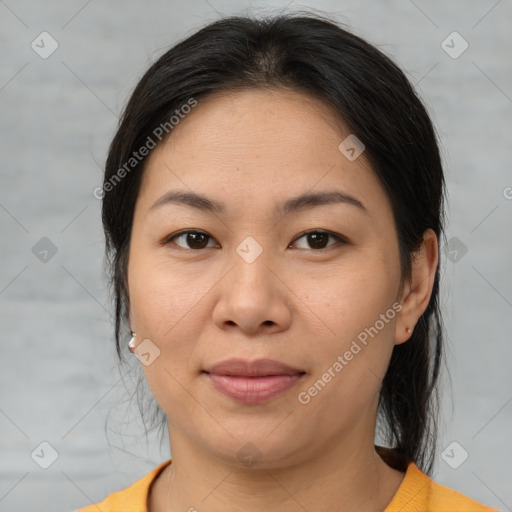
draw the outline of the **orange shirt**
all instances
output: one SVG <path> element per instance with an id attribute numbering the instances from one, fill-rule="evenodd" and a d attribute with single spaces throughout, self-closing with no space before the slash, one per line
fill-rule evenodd
<path id="1" fill-rule="evenodd" d="M 386 508 L 384 512 L 499 512 L 498 510 L 485 506 L 466 496 L 454 490 L 435 482 L 418 468 L 414 462 L 410 461 L 407 466 L 405 477 L 391 502 Z M 109 495 L 105 500 L 100 503 L 80 509 L 74 512 L 147 512 L 147 498 L 150 485 L 162 470 L 172 462 L 172 459 L 159 466 L 127 488 Z"/>

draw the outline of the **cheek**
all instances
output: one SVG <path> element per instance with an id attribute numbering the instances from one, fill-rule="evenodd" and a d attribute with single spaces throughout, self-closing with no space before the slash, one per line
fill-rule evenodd
<path id="1" fill-rule="evenodd" d="M 193 355 L 204 321 L 201 305 L 201 299 L 207 292 L 209 284 L 196 280 L 192 281 L 184 274 L 162 266 L 148 258 L 144 258 L 142 253 L 133 254 L 128 271 L 130 298 L 130 317 L 140 339 L 148 339 L 155 344 L 160 352 L 157 358 L 149 365 L 142 367 L 154 397 L 164 410 L 169 411 L 168 403 L 175 403 L 179 394 L 179 383 L 186 385 L 198 370 L 193 364 Z"/>
<path id="2" fill-rule="evenodd" d="M 391 258 L 382 256 L 376 251 L 360 257 L 352 264 L 332 272 L 330 280 L 322 279 L 323 287 L 315 289 L 311 288 L 306 295 L 308 305 L 321 321 L 322 332 L 318 336 L 314 346 L 315 371 L 308 384 L 321 380 L 317 387 L 321 388 L 327 402 L 351 404 L 350 408 L 370 399 L 376 392 L 385 373 L 394 344 L 394 324 L 400 305 L 395 302 L 399 276 L 399 266 Z M 323 390 L 322 383 L 327 381 L 326 394 Z"/>
<path id="3" fill-rule="evenodd" d="M 304 279 L 300 276 L 296 277 L 297 283 L 297 288 L 302 290 L 301 294 L 304 298 L 304 302 L 316 315 L 321 321 L 325 328 L 326 340 L 333 338 L 346 341 L 355 338 L 364 329 L 371 326 L 391 307 L 394 302 L 398 288 L 399 272 L 399 265 L 391 258 L 376 251 L 362 251 L 355 257 L 348 260 L 342 265 L 334 265 L 322 276 L 316 276 L 315 280 L 316 284 L 310 283 L 305 288 Z"/>
<path id="4" fill-rule="evenodd" d="M 339 433 L 357 422 L 360 417 L 377 405 L 378 395 L 382 380 L 385 375 L 394 344 L 394 320 L 397 311 L 392 307 L 392 294 L 372 295 L 367 292 L 362 303 L 355 299 L 340 298 L 338 306 L 329 308 L 329 314 L 324 318 L 334 333 L 320 337 L 311 353 L 314 358 L 314 370 L 308 380 L 298 391 L 303 393 L 300 397 L 299 411 L 304 415 L 305 424 L 312 423 L 319 437 L 326 439 L 334 433 Z"/>
<path id="5" fill-rule="evenodd" d="M 162 262 L 160 257 L 156 258 L 150 254 L 145 254 L 142 250 L 133 254 L 131 258 L 128 273 L 130 296 L 130 315 L 138 329 L 144 331 L 144 335 L 162 344 L 168 344 L 168 340 L 179 338 L 184 325 L 193 329 L 201 323 L 193 321 L 201 311 L 200 303 L 207 293 L 211 285 L 208 281 L 182 267 L 176 269 L 166 261 Z"/>

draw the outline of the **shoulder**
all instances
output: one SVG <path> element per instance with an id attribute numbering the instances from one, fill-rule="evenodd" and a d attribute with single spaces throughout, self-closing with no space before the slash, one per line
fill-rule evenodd
<path id="1" fill-rule="evenodd" d="M 80 509 L 73 512 L 98 512 L 98 510 L 105 512 L 116 512 L 120 510 L 124 512 L 147 512 L 146 502 L 151 484 L 155 481 L 157 477 L 173 460 L 168 460 L 157 467 L 128 487 L 122 490 L 113 493 L 108 496 L 102 501 Z"/>
<path id="2" fill-rule="evenodd" d="M 404 479 L 395 496 L 384 512 L 413 512 L 420 511 L 425 512 L 429 511 L 442 512 L 500 512 L 493 508 L 488 507 L 455 490 L 440 484 L 434 481 L 417 467 L 413 462 L 409 462 Z"/>

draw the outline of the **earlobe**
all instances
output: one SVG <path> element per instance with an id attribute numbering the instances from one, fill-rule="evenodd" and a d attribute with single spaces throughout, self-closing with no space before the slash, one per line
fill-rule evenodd
<path id="1" fill-rule="evenodd" d="M 128 345 L 130 352 L 132 352 L 133 354 L 135 347 L 135 340 L 136 334 L 133 332 L 131 332 L 132 337 L 129 342 Z"/>
<path id="2" fill-rule="evenodd" d="M 432 292 L 439 260 L 437 236 L 433 230 L 429 228 L 423 235 L 423 241 L 418 251 L 413 254 L 411 273 L 411 278 L 404 288 L 401 301 L 402 308 L 398 316 L 395 326 L 395 344 L 401 344 L 409 339 L 413 328 L 416 323 L 428 306 Z"/>

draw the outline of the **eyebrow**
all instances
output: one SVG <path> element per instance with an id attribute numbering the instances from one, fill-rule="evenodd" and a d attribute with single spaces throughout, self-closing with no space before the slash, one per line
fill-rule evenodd
<path id="1" fill-rule="evenodd" d="M 274 210 L 274 215 L 282 217 L 290 213 L 303 211 L 315 207 L 330 204 L 348 204 L 356 207 L 368 214 L 367 210 L 361 201 L 347 193 L 337 190 L 325 190 L 327 191 L 311 192 L 305 193 L 289 199 L 277 205 Z M 188 191 L 174 191 L 172 190 L 167 192 L 154 202 L 148 211 L 152 211 L 165 205 L 174 204 L 185 205 L 203 211 L 221 214 L 226 214 L 227 209 L 225 204 L 197 193 Z"/>

